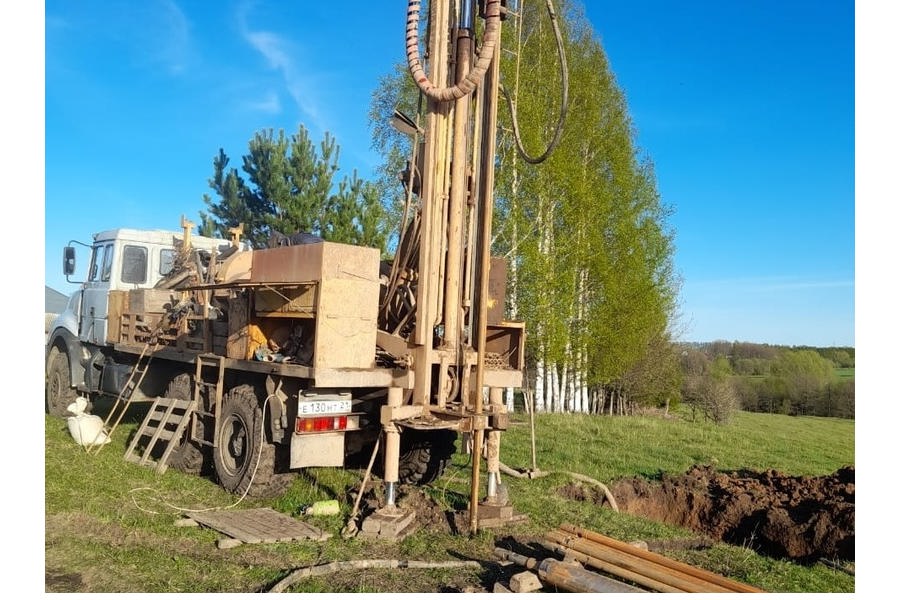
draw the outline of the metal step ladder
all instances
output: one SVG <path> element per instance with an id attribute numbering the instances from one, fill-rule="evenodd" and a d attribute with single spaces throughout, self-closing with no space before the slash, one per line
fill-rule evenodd
<path id="1" fill-rule="evenodd" d="M 193 397 L 195 404 L 195 418 L 192 423 L 191 439 L 202 445 L 216 447 L 218 438 L 219 424 L 217 417 L 220 412 L 224 386 L 225 356 L 210 354 L 201 354 L 196 356 L 196 366 Z M 198 418 L 205 418 L 207 423 L 211 421 L 215 424 L 214 430 L 210 442 L 207 435 L 201 436 L 196 435 L 196 424 Z M 203 401 L 204 391 L 212 402 L 205 405 Z M 209 410 L 205 410 L 205 406 L 209 406 Z"/>

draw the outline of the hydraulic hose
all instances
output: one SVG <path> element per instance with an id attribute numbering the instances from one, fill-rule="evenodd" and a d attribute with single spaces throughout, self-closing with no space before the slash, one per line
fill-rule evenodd
<path id="1" fill-rule="evenodd" d="M 568 71 L 566 57 L 561 33 L 559 28 L 557 16 L 553 7 L 552 0 L 546 0 L 546 4 L 555 35 L 560 60 L 561 78 L 562 79 L 560 112 L 553 138 L 544 152 L 536 157 L 530 156 L 525 149 L 521 139 L 515 106 L 515 102 L 505 88 L 501 84 L 500 89 L 506 99 L 511 117 L 512 127 L 518 152 L 524 161 L 530 164 L 538 164 L 545 161 L 558 144 L 561 138 L 564 123 L 568 110 Z"/>
<path id="2" fill-rule="evenodd" d="M 438 87 L 428 79 L 421 62 L 419 47 L 419 14 L 422 0 L 409 0 L 408 5 L 406 37 L 408 66 L 415 83 L 426 96 L 437 101 L 448 101 L 457 99 L 472 93 L 481 82 L 495 54 L 500 32 L 500 14 L 501 4 L 500 0 L 486 0 L 485 14 L 486 20 L 481 51 L 471 71 L 458 83 L 450 87 Z"/>

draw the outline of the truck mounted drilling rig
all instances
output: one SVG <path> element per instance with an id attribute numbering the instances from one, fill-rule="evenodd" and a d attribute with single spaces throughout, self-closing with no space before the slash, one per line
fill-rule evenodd
<path id="1" fill-rule="evenodd" d="M 343 466 L 348 455 L 364 456 L 380 443 L 385 504 L 368 518 L 388 537 L 407 516 L 397 503 L 398 483 L 426 483 L 437 478 L 452 455 L 460 432 L 471 440 L 472 464 L 470 511 L 471 530 L 512 517 L 512 508 L 499 489 L 500 437 L 508 422 L 501 390 L 523 385 L 524 323 L 504 320 L 505 265 L 490 256 L 501 23 L 508 11 L 501 0 L 430 1 L 424 58 L 420 54 L 420 0 L 408 1 L 406 41 L 409 68 L 425 102 L 419 125 L 411 122 L 412 155 L 407 175 L 407 213 L 393 260 L 382 265 L 379 250 L 330 242 L 308 235 L 294 235 L 264 249 L 251 249 L 240 241 L 240 228 L 233 228 L 231 240 L 191 236 L 192 223 L 183 219 L 180 233 L 117 228 L 94 235 L 87 277 L 50 329 L 46 349 L 46 410 L 63 417 L 76 395 L 116 398 L 105 425 L 109 434 L 118 422 L 114 408 L 138 401 L 153 402 L 126 452 L 126 459 L 198 473 L 213 471 L 220 484 L 232 493 L 266 495 L 280 492 L 297 469 L 312 466 Z M 75 274 L 75 250 L 71 243 L 63 251 L 66 278 Z M 482 455 L 487 459 L 484 494 L 480 474 Z"/>

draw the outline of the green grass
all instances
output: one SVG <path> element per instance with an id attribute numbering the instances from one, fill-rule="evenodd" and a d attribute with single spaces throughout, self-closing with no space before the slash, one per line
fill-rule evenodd
<path id="1" fill-rule="evenodd" d="M 270 501 L 245 500 L 239 507 L 269 506 L 293 516 L 317 500 L 336 498 L 342 502 L 342 515 L 311 518 L 310 522 L 335 535 L 329 541 L 240 546 L 229 551 L 216 549 L 217 532 L 203 528 L 175 528 L 183 508 L 231 506 L 237 499 L 209 480 L 170 470 L 161 475 L 121 459 L 135 422 L 125 423 L 115 432 L 113 441 L 98 454 L 89 455 L 72 442 L 63 420 L 45 417 L 45 566 L 49 581 L 71 581 L 75 592 L 252 592 L 266 589 L 294 568 L 332 561 L 365 558 L 403 558 L 419 560 L 475 559 L 485 561 L 485 570 L 359 571 L 306 580 L 290 589 L 297 592 L 434 592 L 471 585 L 490 586 L 497 567 L 490 567 L 493 547 L 506 537 L 522 541 L 540 538 L 551 528 L 567 521 L 623 540 L 692 537 L 691 532 L 559 496 L 558 489 L 570 480 L 562 473 L 531 481 L 505 477 L 515 509 L 530 516 L 527 522 L 474 536 L 452 535 L 423 529 L 399 543 L 343 539 L 338 535 L 351 508 L 347 491 L 359 481 L 359 471 L 325 468 L 307 469 L 281 498 Z M 694 464 L 714 464 L 720 469 L 777 469 L 793 475 L 823 475 L 854 462 L 854 421 L 738 412 L 732 423 L 718 427 L 705 422 L 651 417 L 598 417 L 583 415 L 539 415 L 537 419 L 537 464 L 542 470 L 578 472 L 606 482 L 637 475 L 656 477 L 662 472 L 681 472 Z M 710 549 L 671 556 L 774 592 L 853 592 L 854 578 L 821 566 L 808 567 L 762 557 L 746 549 L 720 544 Z M 445 476 L 425 491 L 446 510 L 465 505 L 469 489 L 470 457 L 457 453 Z M 513 415 L 509 431 L 505 434 L 501 456 L 506 465 L 522 468 L 531 466 L 529 429 L 525 415 Z"/>
<path id="2" fill-rule="evenodd" d="M 855 379 L 855 368 L 851 367 L 844 367 L 842 368 L 835 368 L 835 373 L 838 378 L 843 379 Z"/>

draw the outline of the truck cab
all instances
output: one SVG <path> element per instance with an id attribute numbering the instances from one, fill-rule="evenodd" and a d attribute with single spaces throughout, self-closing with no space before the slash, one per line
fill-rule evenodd
<path id="1" fill-rule="evenodd" d="M 48 376 L 50 375 L 57 355 L 64 355 L 68 368 L 64 370 L 61 363 L 53 374 L 60 378 L 60 386 L 67 384 L 81 391 L 93 391 L 95 382 L 85 381 L 85 367 L 90 361 L 106 351 L 111 345 L 108 339 L 109 296 L 111 291 L 152 288 L 172 272 L 182 240 L 188 235 L 192 247 L 209 252 L 224 252 L 232 244 L 227 240 L 187 234 L 183 232 L 118 228 L 95 233 L 92 244 L 75 243 L 90 248 L 85 279 L 81 283 L 81 288 L 72 294 L 65 309 L 50 325 L 46 349 Z M 64 273 L 69 281 L 76 271 L 76 247 L 71 243 L 64 248 L 63 263 Z M 60 407 L 47 407 L 52 412 L 60 412 Z"/>
<path id="2" fill-rule="evenodd" d="M 182 234 L 159 230 L 150 231 L 120 228 L 95 234 L 86 281 L 82 284 L 78 337 L 84 343 L 102 345 L 107 342 L 108 313 L 108 299 L 110 291 L 152 288 L 173 270 L 177 253 L 175 242 Z M 198 236 L 192 236 L 190 240 L 193 247 L 209 251 L 220 250 L 220 246 L 228 247 L 229 241 Z"/>

